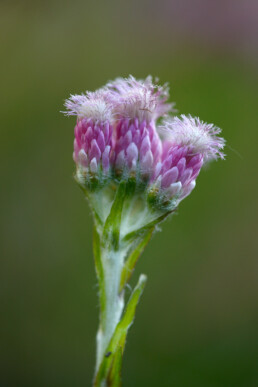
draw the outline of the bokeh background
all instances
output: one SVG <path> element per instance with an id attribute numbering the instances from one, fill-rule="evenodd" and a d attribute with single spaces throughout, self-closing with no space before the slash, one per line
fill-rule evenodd
<path id="1" fill-rule="evenodd" d="M 137 265 L 132 284 L 141 272 L 148 274 L 148 283 L 137 313 L 136 321 L 129 334 L 123 369 L 124 386 L 229 387 L 258 387 L 258 301 L 257 168 L 258 4 L 256 0 L 206 0 L 57 1 L 5 1 L 0 2 L 1 156 L 1 268 L 0 272 L 1 336 L 0 387 L 79 387 L 91 385 L 95 358 L 95 336 L 98 320 L 97 288 L 92 255 L 92 222 L 86 201 L 73 179 L 72 151 L 74 119 L 62 116 L 63 102 L 70 94 L 98 88 L 112 78 L 131 74 L 140 78 L 151 74 L 171 84 L 171 101 L 176 101 L 179 112 L 196 115 L 223 128 L 223 134 L 227 141 L 227 160 L 214 163 L 199 177 L 196 189 L 181 205 L 177 215 L 162 225 L 162 232 L 156 234 Z"/>

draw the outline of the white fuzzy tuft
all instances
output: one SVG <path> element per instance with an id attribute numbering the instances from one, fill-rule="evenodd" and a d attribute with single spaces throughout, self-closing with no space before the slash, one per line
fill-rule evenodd
<path id="1" fill-rule="evenodd" d="M 205 161 L 218 158 L 224 158 L 225 154 L 221 151 L 224 147 L 226 141 L 222 138 L 217 136 L 222 130 L 212 124 L 206 124 L 198 118 L 183 115 L 180 117 L 176 117 L 170 120 L 164 121 L 163 125 L 159 129 L 166 139 L 173 145 L 188 146 L 194 154 L 202 154 Z"/>
<path id="2" fill-rule="evenodd" d="M 167 85 L 159 86 L 152 82 L 152 77 L 148 77 L 144 80 L 136 80 L 132 75 L 128 78 L 118 78 L 113 81 L 108 83 L 106 87 L 109 92 L 108 96 L 114 105 L 114 109 L 117 115 L 122 117 L 131 119 L 136 117 L 142 120 L 150 121 L 164 115 L 172 110 L 173 104 L 168 104 L 167 101 L 169 94 Z"/>
<path id="3" fill-rule="evenodd" d="M 105 92 L 100 90 L 96 92 L 88 92 L 84 95 L 85 94 L 79 95 L 73 95 L 64 103 L 68 111 L 66 115 L 77 115 L 79 119 L 86 118 L 91 119 L 95 121 L 99 121 L 103 122 L 107 121 L 111 121 L 113 116 L 112 109 L 110 105 L 106 100 L 105 96 Z"/>
<path id="4" fill-rule="evenodd" d="M 91 118 L 95 120 L 104 121 L 110 121 L 112 117 L 111 111 L 110 110 L 105 101 L 97 99 L 95 100 L 90 100 L 81 105 L 79 110 L 78 111 L 78 115 L 80 118 L 84 117 Z"/>

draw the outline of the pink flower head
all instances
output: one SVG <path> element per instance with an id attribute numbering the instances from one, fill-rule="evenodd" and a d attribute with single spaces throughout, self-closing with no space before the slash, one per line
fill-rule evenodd
<path id="1" fill-rule="evenodd" d="M 182 114 L 181 118 L 176 117 L 170 121 L 165 121 L 160 130 L 164 133 L 165 138 L 163 142 L 162 161 L 157 164 L 152 179 L 155 189 L 161 191 L 165 198 L 170 200 L 174 197 L 179 201 L 191 193 L 196 184 L 195 181 L 200 171 L 203 164 L 213 159 L 224 158 L 222 151 L 225 143 L 224 139 L 216 136 L 221 130 L 215 127 L 211 124 L 206 124 L 197 118 L 187 117 Z"/>
<path id="2" fill-rule="evenodd" d="M 153 84 L 151 76 L 143 80 L 137 80 L 131 76 L 127 79 L 118 78 L 114 81 L 107 84 L 106 88 L 109 92 L 108 99 L 113 104 L 116 121 L 114 160 L 115 168 L 119 170 L 126 169 L 133 173 L 137 172 L 144 177 L 149 175 L 155 163 L 160 159 L 162 146 L 160 138 L 156 130 L 155 123 L 156 119 L 165 115 L 168 111 L 172 109 L 172 104 L 167 104 L 168 94 L 168 85 L 160 86 Z"/>
<path id="3" fill-rule="evenodd" d="M 67 115 L 77 115 L 75 130 L 74 151 L 73 155 L 77 168 L 77 175 L 88 184 L 92 181 L 99 183 L 107 182 L 115 175 L 115 180 L 133 178 L 144 191 L 147 183 L 148 198 L 162 206 L 167 202 L 171 206 L 176 205 L 191 192 L 195 185 L 195 181 L 203 165 L 211 160 L 224 157 L 223 149 L 225 144 L 224 139 L 218 136 L 221 130 L 213 125 L 204 123 L 198 118 L 183 115 L 175 118 L 167 118 L 167 114 L 172 111 L 173 104 L 167 103 L 168 97 L 168 85 L 160 86 L 152 82 L 152 78 L 148 77 L 144 80 L 137 80 L 131 76 L 126 79 L 119 78 L 109 83 L 101 89 L 81 95 L 73 95 L 66 101 Z M 163 120 L 157 131 L 156 125 L 159 118 Z"/>
<path id="4" fill-rule="evenodd" d="M 93 174 L 98 174 L 100 167 L 105 175 L 109 170 L 113 128 L 112 123 L 113 114 L 111 105 L 105 100 L 105 92 L 100 90 L 96 92 L 87 92 L 86 95 L 73 95 L 66 101 L 65 105 L 68 110 L 68 115 L 77 115 L 78 119 L 75 129 L 74 151 L 73 156 L 75 162 L 81 169 L 88 170 Z"/>

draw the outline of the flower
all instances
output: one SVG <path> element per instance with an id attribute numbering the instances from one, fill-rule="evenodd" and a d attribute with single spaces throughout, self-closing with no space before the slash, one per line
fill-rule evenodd
<path id="1" fill-rule="evenodd" d="M 175 199 L 176 205 L 184 198 L 190 194 L 196 184 L 196 179 L 203 165 L 208 162 L 219 157 L 223 159 L 225 155 L 222 151 L 226 141 L 216 135 L 222 131 L 218 128 L 213 126 L 213 124 L 207 124 L 203 122 L 198 118 L 188 117 L 183 115 L 164 122 L 160 129 L 164 136 L 162 154 L 162 161 L 157 163 L 152 178 L 152 186 L 150 190 L 151 194 L 156 191 L 161 197 L 163 201 Z"/>
<path id="2" fill-rule="evenodd" d="M 73 158 L 78 167 L 84 170 L 87 170 L 93 174 L 99 173 L 100 167 L 105 175 L 108 173 L 110 164 L 110 155 L 112 144 L 112 138 L 113 128 L 112 124 L 113 114 L 111 105 L 105 100 L 105 94 L 102 90 L 96 92 L 87 92 L 86 95 L 73 95 L 66 101 L 65 105 L 68 110 L 68 115 L 77 115 L 78 119 L 74 130 L 75 134 Z"/>
<path id="3" fill-rule="evenodd" d="M 127 78 L 118 78 L 107 83 L 107 85 L 97 91 L 79 95 L 73 95 L 66 101 L 67 115 L 77 115 L 75 130 L 74 150 L 73 157 L 77 167 L 77 176 L 81 180 L 88 181 L 93 178 L 102 182 L 113 178 L 117 182 L 131 178 L 136 179 L 142 190 L 147 192 L 149 202 L 158 204 L 159 208 L 165 205 L 175 206 L 192 191 L 195 186 L 197 177 L 203 165 L 212 160 L 224 157 L 223 149 L 226 141 L 218 136 L 222 130 L 212 124 L 207 124 L 197 118 L 191 116 L 169 117 L 169 113 L 173 112 L 173 105 L 167 102 L 169 94 L 167 85 L 160 86 L 155 83 L 150 76 L 143 80 L 137 80 L 131 76 Z M 157 126 L 158 119 L 162 119 L 161 124 Z"/>
<path id="4" fill-rule="evenodd" d="M 167 85 L 159 86 L 153 83 L 150 76 L 143 80 L 137 80 L 131 76 L 126 79 L 119 78 L 107 84 L 106 89 L 109 91 L 108 98 L 113 105 L 116 122 L 114 157 L 115 168 L 120 171 L 125 168 L 132 174 L 138 173 L 143 178 L 148 177 L 151 173 L 153 166 L 160 160 L 162 147 L 161 140 L 156 130 L 156 119 L 172 110 L 173 105 L 167 103 L 168 95 L 168 89 Z"/>

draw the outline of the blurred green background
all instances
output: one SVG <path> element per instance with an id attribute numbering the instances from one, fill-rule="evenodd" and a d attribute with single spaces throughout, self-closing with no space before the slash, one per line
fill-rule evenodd
<path id="1" fill-rule="evenodd" d="M 68 119 L 61 114 L 64 100 L 71 94 L 94 89 L 118 76 L 146 77 L 149 73 L 171 84 L 171 101 L 176 101 L 179 112 L 196 115 L 223 128 L 223 135 L 227 141 L 227 161 L 214 163 L 199 177 L 196 189 L 180 206 L 178 214 L 162 225 L 162 232 L 156 234 L 140 260 L 133 278 L 133 284 L 141 272 L 148 274 L 148 283 L 137 312 L 136 321 L 129 334 L 123 369 L 124 386 L 170 386 L 241 387 L 258 386 L 258 307 L 257 162 L 258 10 L 257 0 L 195 0 L 67 1 L 0 1 L 1 81 L 1 269 L 0 274 L 1 336 L 0 387 L 79 387 L 91 385 L 95 359 L 95 336 L 98 322 L 97 289 L 92 252 L 92 222 L 86 201 L 73 179 L 74 167 L 72 157 L 74 118 Z"/>

